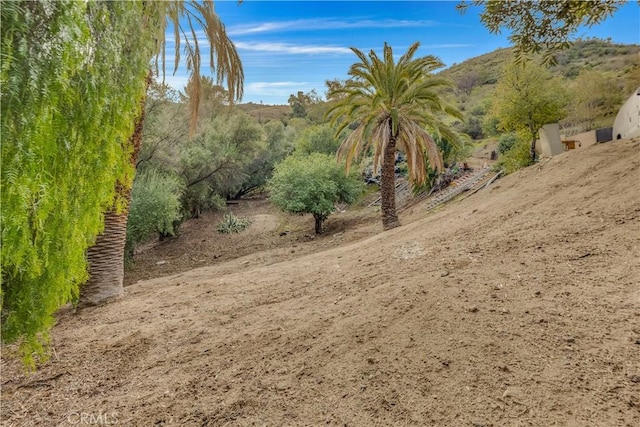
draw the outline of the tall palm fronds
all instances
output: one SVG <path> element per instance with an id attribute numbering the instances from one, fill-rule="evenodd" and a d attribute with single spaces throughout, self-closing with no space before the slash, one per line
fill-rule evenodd
<path id="1" fill-rule="evenodd" d="M 351 49 L 360 60 L 349 68 L 350 79 L 342 86 L 333 91 L 329 96 L 341 99 L 329 108 L 327 116 L 336 127 L 336 135 L 355 122 L 356 128 L 343 142 L 338 151 L 338 159 L 346 159 L 347 169 L 353 160 L 372 149 L 375 169 L 382 168 L 382 187 L 383 223 L 386 230 L 399 225 L 395 211 L 395 183 L 394 166 L 396 149 L 406 153 L 410 181 L 417 185 L 424 183 L 427 177 L 425 155 L 432 167 L 437 170 L 443 170 L 442 157 L 435 142 L 427 130 L 434 132 L 454 143 L 460 138 L 442 119 L 447 115 L 462 119 L 460 112 L 443 101 L 436 89 L 450 84 L 447 80 L 433 76 L 432 72 L 444 65 L 439 59 L 431 55 L 413 59 L 419 45 L 417 41 L 395 63 L 392 48 L 385 43 L 381 59 L 373 50 L 367 55 L 355 48 Z"/>
<path id="2" fill-rule="evenodd" d="M 223 85 L 225 81 L 231 103 L 241 99 L 243 94 L 244 73 L 239 56 L 233 43 L 227 35 L 225 27 L 214 9 L 213 0 L 198 1 L 194 0 L 179 0 L 169 2 L 159 2 L 161 6 L 166 8 L 166 23 L 173 27 L 175 46 L 175 57 L 173 73 L 177 72 L 181 59 L 181 47 L 183 42 L 186 55 L 186 65 L 189 72 L 189 81 L 187 85 L 187 93 L 191 110 L 190 131 L 194 132 L 196 124 L 202 90 L 201 55 L 201 46 L 203 42 L 208 43 L 210 48 L 210 68 L 215 71 L 215 80 L 217 85 Z M 166 38 L 164 30 L 160 35 L 158 54 L 155 58 L 156 74 L 166 75 Z M 202 27 L 206 39 L 202 40 L 202 34 L 196 30 L 197 26 Z"/>

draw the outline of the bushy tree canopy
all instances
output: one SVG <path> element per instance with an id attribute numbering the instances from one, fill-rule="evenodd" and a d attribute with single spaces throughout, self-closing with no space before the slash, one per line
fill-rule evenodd
<path id="1" fill-rule="evenodd" d="M 322 125 L 313 125 L 303 131 L 297 139 L 295 145 L 295 153 L 306 155 L 317 152 L 319 153 L 335 155 L 340 144 L 333 131 L 329 125 L 324 124 Z"/>
<path id="2" fill-rule="evenodd" d="M 361 193 L 363 188 L 361 181 L 355 175 L 345 175 L 343 168 L 336 162 L 334 156 L 318 153 L 314 153 L 307 156 L 290 156 L 277 166 L 273 176 L 269 183 L 270 199 L 272 203 L 286 212 L 303 214 L 310 213 L 315 217 L 315 233 L 322 233 L 322 223 L 335 209 L 335 203 L 353 203 Z"/>
<path id="3" fill-rule="evenodd" d="M 215 196 L 226 196 L 235 193 L 238 189 L 248 178 L 244 170 L 265 148 L 262 129 L 256 121 L 244 113 L 240 113 L 229 117 L 225 115 L 214 119 L 206 124 L 205 130 L 180 146 L 180 160 L 178 168 L 186 186 L 185 197 L 185 204 L 194 216 L 204 209 L 213 207 L 206 202 L 215 200 Z"/>
<path id="4" fill-rule="evenodd" d="M 493 113 L 499 120 L 501 129 L 508 131 L 526 131 L 531 141 L 531 160 L 535 159 L 535 143 L 538 136 L 538 132 L 543 125 L 556 122 L 564 117 L 567 103 L 566 92 L 558 79 L 553 77 L 545 67 L 531 62 L 523 64 L 511 63 L 506 66 L 502 77 L 497 84 L 493 104 Z"/>

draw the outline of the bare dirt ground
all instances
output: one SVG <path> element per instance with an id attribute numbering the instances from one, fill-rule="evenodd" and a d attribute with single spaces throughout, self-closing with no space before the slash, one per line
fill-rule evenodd
<path id="1" fill-rule="evenodd" d="M 5 354 L 2 360 L 2 425 L 248 426 L 639 426 L 640 414 L 640 140 L 613 142 L 568 152 L 500 180 L 487 189 L 428 213 L 420 203 L 401 213 L 402 227 L 382 233 L 376 213 L 368 209 L 331 216 L 326 235 L 315 240 L 305 236 L 313 227 L 311 218 L 283 217 L 259 200 L 240 205 L 238 214 L 253 215 L 254 225 L 243 234 L 219 237 L 212 217 L 187 224 L 180 238 L 139 253 L 137 267 L 129 273 L 129 285 L 126 297 L 107 306 L 62 314 L 53 332 L 54 357 L 32 376 L 22 374 L 20 364 Z M 223 249 L 231 242 L 236 256 Z"/>

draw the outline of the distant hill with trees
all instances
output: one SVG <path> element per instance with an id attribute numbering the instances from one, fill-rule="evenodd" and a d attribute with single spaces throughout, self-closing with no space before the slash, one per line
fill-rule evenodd
<path id="1" fill-rule="evenodd" d="M 613 44 L 610 40 L 592 39 L 578 39 L 568 49 L 555 53 L 556 64 L 550 67 L 550 71 L 553 76 L 566 80 L 570 98 L 568 116 L 563 122 L 563 127 L 573 127 L 575 132 L 611 125 L 620 105 L 640 83 L 640 45 Z M 456 105 L 465 115 L 466 123 L 457 125 L 474 139 L 481 139 L 495 134 L 495 120 L 491 113 L 491 101 L 504 67 L 514 59 L 514 48 L 504 48 L 454 64 L 438 73 L 439 75 L 453 80 L 455 85 L 444 94 L 448 100 Z M 265 105 L 253 103 L 248 103 L 237 106 L 258 121 L 279 120 L 286 122 L 293 117 L 293 111 L 290 105 Z M 321 121 L 321 115 L 311 113 L 315 117 L 308 117 L 311 122 Z M 326 88 L 317 88 L 318 93 L 324 93 Z M 323 110 L 319 104 L 314 108 Z"/>
<path id="2" fill-rule="evenodd" d="M 575 41 L 568 49 L 555 54 L 556 64 L 549 68 L 552 75 L 565 80 L 569 98 L 568 117 L 561 123 L 565 127 L 573 127 L 577 131 L 584 131 L 612 124 L 618 109 L 624 100 L 640 83 L 640 45 L 615 44 L 608 40 L 587 39 Z M 455 88 L 448 91 L 447 95 L 450 101 L 455 103 L 465 114 L 467 123 L 460 128 L 475 139 L 492 135 L 493 119 L 490 111 L 493 95 L 505 65 L 513 61 L 514 48 L 505 48 L 452 65 L 438 74 L 455 81 Z M 597 80 L 598 84 L 593 88 L 586 90 L 589 83 Z"/>

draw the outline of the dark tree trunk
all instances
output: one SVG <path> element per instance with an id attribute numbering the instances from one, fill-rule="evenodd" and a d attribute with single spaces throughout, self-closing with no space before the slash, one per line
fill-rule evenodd
<path id="1" fill-rule="evenodd" d="M 532 125 L 530 125 L 529 128 L 530 133 L 532 138 L 532 140 L 530 148 L 530 154 L 531 162 L 534 163 L 536 159 L 536 142 L 538 134 L 538 132 L 534 129 Z"/>
<path id="2" fill-rule="evenodd" d="M 326 216 L 317 214 L 313 214 L 315 221 L 315 234 L 321 234 L 323 230 L 322 231 L 322 226 L 324 221 L 326 218 Z"/>
<path id="3" fill-rule="evenodd" d="M 396 211 L 395 172 L 396 138 L 392 136 L 385 150 L 381 173 L 381 205 L 383 229 L 388 230 L 399 226 L 400 224 Z"/>
<path id="4" fill-rule="evenodd" d="M 127 222 L 131 200 L 131 187 L 116 183 L 116 192 L 121 199 L 126 201 L 126 207 L 119 212 L 111 209 L 105 213 L 105 227 L 103 233 L 97 236 L 95 245 L 88 250 L 87 254 L 89 273 L 89 280 L 81 287 L 78 308 L 100 305 L 120 296 L 124 293 L 123 281 L 124 277 L 124 264 Z M 139 115 L 136 120 L 134 130 L 129 142 L 132 149 L 130 161 L 135 166 L 140 149 L 142 139 L 145 114 L 145 96 L 140 103 Z M 151 80 L 150 74 L 147 80 L 147 88 Z"/>
<path id="5" fill-rule="evenodd" d="M 532 140 L 530 149 L 530 153 L 531 161 L 534 162 L 535 162 L 536 158 L 536 141 L 535 136 Z"/>

